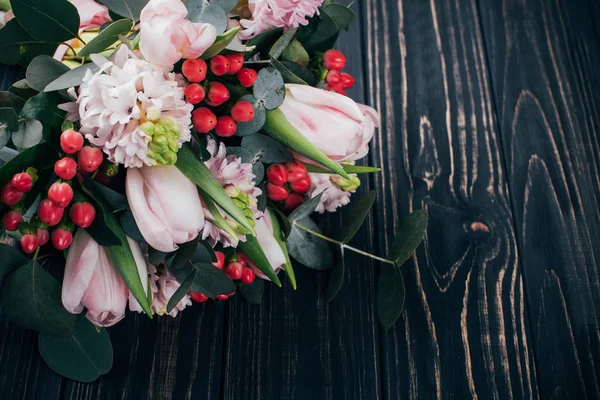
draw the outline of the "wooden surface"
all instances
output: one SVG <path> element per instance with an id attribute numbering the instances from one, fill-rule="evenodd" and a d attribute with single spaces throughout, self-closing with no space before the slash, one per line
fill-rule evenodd
<path id="1" fill-rule="evenodd" d="M 45 366 L 37 351 L 36 336 L 0 319 L 0 399 L 333 399 L 468 398 L 491 399 L 600 399 L 600 272 L 600 144 L 600 5 L 594 0 L 361 0 L 353 5 L 359 19 L 341 39 L 340 48 L 349 55 L 349 71 L 357 77 L 357 86 L 350 91 L 351 97 L 379 108 L 384 125 L 374 140 L 369 164 L 383 167 L 383 173 L 364 183 L 361 193 L 375 187 L 380 194 L 373 212 L 354 241 L 359 246 L 385 255 L 398 220 L 414 209 L 428 207 L 431 221 L 424 244 L 404 267 L 407 290 L 406 308 L 400 321 L 387 334 L 378 327 L 374 303 L 378 265 L 352 254 L 347 260 L 347 276 L 339 296 L 329 305 L 324 300 L 328 274 L 298 269 L 298 292 L 285 283 L 283 288 L 268 287 L 263 306 L 247 306 L 241 299 L 187 309 L 179 318 L 150 320 L 133 314 L 110 331 L 115 349 L 115 367 L 111 373 L 91 385 L 62 380 Z M 18 71 L 3 69 L 3 84 L 12 80 Z M 339 224 L 343 211 L 328 218 L 329 228 Z"/>

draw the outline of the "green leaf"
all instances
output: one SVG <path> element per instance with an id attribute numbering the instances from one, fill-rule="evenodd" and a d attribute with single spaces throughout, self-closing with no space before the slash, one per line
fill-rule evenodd
<path id="1" fill-rule="evenodd" d="M 102 3 L 111 11 L 123 17 L 129 18 L 134 21 L 139 21 L 140 15 L 143 8 L 145 7 L 149 0 L 102 0 Z"/>
<path id="2" fill-rule="evenodd" d="M 29 87 L 25 78 L 16 82 L 9 88 L 9 92 L 10 92 L 22 99 L 21 107 L 25 102 L 25 101 L 34 96 L 39 92 Z"/>
<path id="3" fill-rule="evenodd" d="M 342 164 L 343 169 L 349 174 L 362 174 L 367 173 L 380 172 L 381 168 L 366 166 L 348 165 Z M 323 173 L 330 174 L 333 172 L 331 171 L 312 164 L 305 163 L 306 168 L 309 173 Z"/>
<path id="4" fill-rule="evenodd" d="M 354 20 L 356 16 L 353 10 L 346 6 L 342 4 L 336 3 L 331 3 L 324 6 L 323 9 L 335 23 L 339 30 L 348 29 Z"/>
<path id="5" fill-rule="evenodd" d="M 331 302 L 335 298 L 339 292 L 343 283 L 345 273 L 344 250 L 342 246 L 340 246 L 339 256 L 337 262 L 335 266 L 330 273 L 328 285 L 326 291 L 327 302 Z"/>
<path id="6" fill-rule="evenodd" d="M 214 299 L 218 294 L 229 294 L 234 292 L 237 290 L 237 286 L 229 278 L 224 272 L 211 264 L 203 263 L 197 263 L 193 265 L 196 270 L 196 276 L 190 288 L 193 291 L 202 293 L 209 297 Z"/>
<path id="7" fill-rule="evenodd" d="M 97 328 L 88 321 L 83 315 L 78 315 L 74 331 L 72 335 L 60 337 L 42 334 L 39 335 L 38 345 L 41 356 L 51 369 L 61 376 L 80 382 L 91 382 L 110 371 L 113 364 L 113 350 L 109 336 L 105 328 Z"/>
<path id="8" fill-rule="evenodd" d="M 300 41 L 309 53 L 323 52 L 333 47 L 338 38 L 340 29 L 336 24 L 332 17 L 322 8 L 318 17 L 311 19 L 309 25 L 305 26 L 300 29 L 296 38 Z"/>
<path id="9" fill-rule="evenodd" d="M 85 185 L 93 191 L 93 192 L 104 200 L 110 208 L 112 210 L 116 212 L 118 211 L 129 210 L 129 204 L 127 198 L 123 194 L 119 193 L 114 190 L 95 181 L 86 177 L 85 180 Z"/>
<path id="10" fill-rule="evenodd" d="M 167 255 L 168 253 L 161 252 L 151 247 L 149 249 L 148 262 L 153 265 L 157 265 L 161 264 Z"/>
<path id="11" fill-rule="evenodd" d="M 240 293 L 244 299 L 248 304 L 254 305 L 258 305 L 262 304 L 262 300 L 264 295 L 265 285 L 265 280 L 256 278 L 252 283 L 248 285 L 240 284 L 239 289 Z"/>
<path id="12" fill-rule="evenodd" d="M 10 107 L 14 108 L 17 113 L 20 111 L 25 103 L 25 100 L 13 93 L 9 91 L 0 91 L 0 107 Z"/>
<path id="13" fill-rule="evenodd" d="M 343 224 L 340 230 L 343 234 L 341 241 L 344 244 L 349 242 L 354 236 L 362 225 L 376 198 L 376 191 L 370 191 L 353 205 L 348 217 L 348 222 Z"/>
<path id="14" fill-rule="evenodd" d="M 217 36 L 215 41 L 202 55 L 202 59 L 208 59 L 213 57 L 217 55 L 222 51 L 234 40 L 238 33 L 240 29 L 239 27 L 235 27 Z"/>
<path id="15" fill-rule="evenodd" d="M 214 202 L 210 196 L 200 189 L 199 192 L 204 204 L 212 216 L 212 220 L 210 220 L 211 223 L 224 231 L 232 238 L 237 241 L 237 233 L 233 229 L 226 221 L 222 215 Z"/>
<path id="16" fill-rule="evenodd" d="M 89 69 L 92 73 L 96 73 L 99 69 L 99 67 L 92 63 L 88 63 L 76 68 L 70 70 L 47 85 L 44 90 L 46 92 L 51 92 L 70 88 L 78 86 L 82 84 L 85 74 Z"/>
<path id="17" fill-rule="evenodd" d="M 386 332 L 392 327 L 400 316 L 404 306 L 405 296 L 405 289 L 403 277 L 399 267 L 387 264 L 382 264 L 380 274 L 377 285 L 377 312 L 380 323 Z"/>
<path id="18" fill-rule="evenodd" d="M 305 266 L 312 269 L 319 270 L 324 270 L 331 269 L 334 262 L 330 247 L 326 241 L 294 225 L 290 234 L 286 242 L 291 257 Z M 319 228 L 309 217 L 296 222 L 296 223 L 317 233 L 322 234 Z"/>
<path id="19" fill-rule="evenodd" d="M 396 236 L 391 248 L 388 258 L 394 261 L 398 267 L 405 263 L 417 249 L 423 238 L 427 228 L 428 218 L 428 214 L 427 209 L 422 209 L 413 212 L 402 221 L 397 231 Z"/>
<path id="20" fill-rule="evenodd" d="M 179 245 L 179 249 L 176 251 L 172 260 L 169 264 L 169 269 L 180 269 L 187 265 L 195 254 L 198 247 L 199 239 L 197 236 L 197 238 L 189 242 Z"/>
<path id="21" fill-rule="evenodd" d="M 272 222 L 274 235 L 275 238 L 282 250 L 286 259 L 286 263 L 283 268 L 287 275 L 294 290 L 298 289 L 295 275 L 288 251 L 285 241 L 285 238 L 280 227 L 276 212 L 270 208 L 268 210 Z"/>
<path id="22" fill-rule="evenodd" d="M 29 87 L 38 91 L 43 91 L 46 86 L 57 78 L 61 76 L 65 73 L 70 70 L 67 66 L 48 55 L 40 55 L 35 58 L 32 61 L 29 65 L 26 72 L 26 79 Z"/>
<path id="23" fill-rule="evenodd" d="M 26 31 L 35 39 L 58 43 L 77 37 L 80 24 L 80 18 L 76 7 L 66 0 L 11 0 L 12 9 L 16 18 Z"/>
<path id="24" fill-rule="evenodd" d="M 321 197 L 323 196 L 324 192 L 321 192 L 316 196 L 306 201 L 292 212 L 288 217 L 289 220 L 292 224 L 299 220 L 302 220 L 308 217 L 313 213 L 320 202 Z"/>
<path id="25" fill-rule="evenodd" d="M 141 243 L 145 243 L 145 240 L 142 235 L 138 227 L 132 212 L 131 211 L 127 211 L 119 214 L 119 219 L 122 227 L 126 235 L 132 239 L 136 241 Z"/>
<path id="26" fill-rule="evenodd" d="M 0 36 L 0 62 L 6 64 L 13 65 L 18 64 L 25 67 L 37 56 L 41 54 L 53 55 L 58 45 L 45 40 L 35 40 L 24 30 L 16 19 L 12 19 L 2 28 Z"/>
<path id="27" fill-rule="evenodd" d="M 15 108 L 9 107 L 2 107 L 0 110 L 0 124 L 5 124 L 10 131 L 14 131 L 19 129 L 19 123 L 17 114 L 14 109 Z"/>
<path id="28" fill-rule="evenodd" d="M 293 155 L 281 144 L 268 136 L 260 134 L 254 134 L 254 135 L 243 137 L 241 144 L 242 147 L 248 150 L 253 154 L 253 158 L 259 160 L 264 163 L 269 164 L 292 162 L 294 161 Z"/>
<path id="29" fill-rule="evenodd" d="M 291 70 L 289 65 L 287 65 L 275 59 L 271 59 L 271 64 L 280 72 L 285 83 L 300 84 L 305 85 L 309 85 L 309 81 L 302 78 L 296 73 Z M 312 80 L 309 80 L 315 84 L 317 84 L 316 79 L 312 73 L 307 70 L 309 75 L 306 75 L 310 78 L 312 75 Z M 298 66 L 302 68 L 304 67 Z"/>
<path id="30" fill-rule="evenodd" d="M 10 140 L 11 138 L 11 134 L 9 130 L 6 127 L 0 126 L 0 149 L 3 149 Z M 0 160 L 0 165 L 1 167 L 2 163 Z M 8 150 L 12 150 L 14 149 L 10 149 Z"/>
<path id="31" fill-rule="evenodd" d="M 75 316 L 64 309 L 61 299 L 61 286 L 48 272 L 33 261 L 29 261 L 5 278 L 0 295 L 0 303 L 3 317 L 12 321 L 28 329 L 54 335 L 68 335 L 73 332 L 75 325 Z"/>
<path id="32" fill-rule="evenodd" d="M 54 164 L 58 159 L 58 153 L 52 150 L 47 143 L 42 143 L 22 152 L 10 161 L 0 168 L 0 182 L 8 182 L 14 174 L 24 171 L 30 167 L 36 168 L 38 171 L 47 168 L 52 168 Z"/>
<path id="33" fill-rule="evenodd" d="M 237 130 L 235 134 L 237 136 L 246 136 L 251 135 L 261 130 L 265 124 L 266 118 L 266 110 L 263 104 L 252 95 L 248 94 L 239 99 L 246 101 L 250 103 L 254 106 L 254 117 L 251 121 L 247 122 L 241 122 L 237 124 Z"/>
<path id="34" fill-rule="evenodd" d="M 264 253 L 256 237 L 250 236 L 246 236 L 246 242 L 239 242 L 238 246 L 237 248 L 248 257 L 250 261 L 274 283 L 281 288 L 281 283 L 274 271 L 268 259 Z"/>
<path id="35" fill-rule="evenodd" d="M 167 313 L 170 313 L 177 305 L 181 300 L 189 291 L 195 279 L 197 272 L 198 271 L 194 268 L 183 282 L 181 282 L 180 287 L 176 291 L 171 297 L 168 302 L 166 309 Z"/>
<path id="36" fill-rule="evenodd" d="M 0 258 L 2 261 L 0 264 L 0 288 L 1 288 L 5 277 L 10 274 L 18 268 L 28 263 L 28 259 L 20 252 L 14 248 L 8 245 L 4 244 L 0 244 Z"/>
<path id="37" fill-rule="evenodd" d="M 274 68 L 270 67 L 268 68 L 264 68 L 259 71 L 257 79 L 253 87 L 253 94 L 256 99 L 261 102 L 266 110 L 273 110 L 279 107 L 283 103 L 285 95 L 285 84 L 280 72 Z"/>
<path id="38" fill-rule="evenodd" d="M 286 32 L 278 39 L 270 50 L 269 55 L 271 59 L 278 59 L 281 55 L 294 39 L 295 36 L 299 28 L 295 28 Z"/>
<path id="39" fill-rule="evenodd" d="M 96 54 L 100 53 L 114 44 L 119 40 L 119 35 L 124 35 L 129 32 L 132 27 L 132 22 L 128 19 L 124 19 L 114 22 L 104 29 L 93 39 L 84 46 L 78 53 L 79 56 L 85 57 L 91 54 Z"/>
<path id="40" fill-rule="evenodd" d="M 219 206 L 236 221 L 254 235 L 254 230 L 241 210 L 236 206 L 220 184 L 204 163 L 200 161 L 193 151 L 186 146 L 179 149 L 176 165 L 184 175 L 185 175 L 201 189 Z"/>
<path id="41" fill-rule="evenodd" d="M 13 132 L 12 137 L 13 143 L 17 149 L 21 150 L 30 148 L 40 143 L 43 138 L 43 126 L 41 122 L 37 120 L 33 119 L 26 119 L 21 122 L 17 131 Z"/>
<path id="42" fill-rule="evenodd" d="M 91 185 L 91 179 L 85 178 L 81 189 L 91 198 L 96 210 L 96 217 L 91 225 L 86 230 L 95 241 L 102 246 L 117 246 L 121 244 L 121 241 L 116 232 L 112 229 L 110 221 L 114 220 L 114 224 L 118 224 L 115 216 L 110 206 L 96 190 L 95 186 Z"/>
<path id="43" fill-rule="evenodd" d="M 209 23 L 216 27 L 216 32 L 219 34 L 223 33 L 227 28 L 227 14 L 221 7 L 215 4 L 209 3 L 204 0 L 188 0 L 184 3 L 188 9 L 188 17 L 192 22 L 201 23 Z"/>
<path id="44" fill-rule="evenodd" d="M 243 147 L 233 146 L 228 146 L 226 152 L 227 155 L 235 155 L 239 158 L 241 158 L 242 163 L 248 163 L 252 164 L 252 171 L 255 176 L 254 181 L 257 182 L 261 182 L 264 177 L 264 165 L 260 160 L 260 156 Z"/>
<path id="45" fill-rule="evenodd" d="M 228 13 L 233 10 L 236 6 L 238 2 L 238 0 L 211 0 L 211 3 L 217 5 L 223 9 L 226 13 Z"/>
<path id="46" fill-rule="evenodd" d="M 291 63 L 291 65 L 305 66 L 309 64 L 310 60 L 310 56 L 299 41 L 293 40 L 290 44 L 284 51 L 282 55 L 282 59 L 287 63 Z"/>
<path id="47" fill-rule="evenodd" d="M 350 179 L 349 175 L 344 170 L 344 169 L 330 159 L 302 135 L 287 119 L 280 109 L 267 111 L 267 119 L 263 129 L 265 132 L 291 150 L 296 152 L 324 166 L 345 178 Z"/>
<path id="48" fill-rule="evenodd" d="M 269 210 L 277 216 L 280 223 L 280 227 L 283 237 L 282 235 L 283 240 L 287 240 L 291 231 L 292 227 L 292 225 L 288 217 L 279 210 L 278 209 L 269 207 Z"/>
<path id="49" fill-rule="evenodd" d="M 33 119 L 43 122 L 43 136 L 46 140 L 55 150 L 60 151 L 60 128 L 66 114 L 64 111 L 58 109 L 57 106 L 62 102 L 57 93 L 46 93 L 42 92 L 28 100 L 23 107 L 20 114 L 22 118 Z"/>

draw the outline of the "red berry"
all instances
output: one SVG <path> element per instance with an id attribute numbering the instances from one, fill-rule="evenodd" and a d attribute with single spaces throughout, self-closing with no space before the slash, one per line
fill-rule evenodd
<path id="1" fill-rule="evenodd" d="M 250 103 L 243 100 L 239 100 L 234 106 L 231 111 L 231 115 L 236 122 L 248 122 L 254 119 L 255 114 L 254 113 L 254 106 Z"/>
<path id="2" fill-rule="evenodd" d="M 199 292 L 189 292 L 189 294 L 193 301 L 200 303 L 206 302 L 208 300 L 208 296 L 205 295 Z"/>
<path id="3" fill-rule="evenodd" d="M 37 213 L 40 220 L 44 223 L 49 226 L 54 226 L 58 224 L 61 220 L 64 213 L 64 209 L 57 207 L 50 199 L 46 199 L 41 201 L 38 207 Z"/>
<path id="4" fill-rule="evenodd" d="M 215 114 L 209 109 L 205 107 L 201 107 L 193 111 L 192 116 L 192 120 L 194 127 L 198 132 L 203 133 L 208 133 L 216 127 L 217 123 L 217 118 Z"/>
<path id="5" fill-rule="evenodd" d="M 32 254 L 38 247 L 38 239 L 36 235 L 32 234 L 26 234 L 21 237 L 20 241 L 21 247 L 22 247 L 24 252 L 28 254 Z"/>
<path id="6" fill-rule="evenodd" d="M 297 193 L 292 193 L 285 199 L 284 206 L 284 212 L 289 213 L 290 213 L 303 204 L 304 201 L 301 195 Z"/>
<path id="7" fill-rule="evenodd" d="M 269 182 L 275 185 L 281 186 L 285 184 L 288 180 L 288 172 L 286 168 L 283 164 L 273 164 L 267 169 L 266 174 L 267 178 Z"/>
<path id="8" fill-rule="evenodd" d="M 232 117 L 228 116 L 222 116 L 218 118 L 217 124 L 215 130 L 216 134 L 221 137 L 229 137 L 234 135 L 237 130 L 237 125 Z"/>
<path id="9" fill-rule="evenodd" d="M 333 86 L 338 85 L 342 83 L 342 75 L 339 71 L 335 70 L 330 70 L 327 75 L 326 77 L 326 81 L 328 84 Z"/>
<path id="10" fill-rule="evenodd" d="M 325 90 L 332 91 L 345 96 L 347 95 L 344 89 L 343 88 L 342 83 L 340 83 L 336 85 L 331 85 L 329 84 L 325 85 Z"/>
<path id="11" fill-rule="evenodd" d="M 353 77 L 349 74 L 344 72 L 345 73 L 341 73 L 342 83 L 342 85 L 343 89 L 347 89 L 352 87 L 354 85 L 355 81 Z"/>
<path id="12" fill-rule="evenodd" d="M 10 184 L 6 184 L 2 189 L 0 195 L 2 203 L 3 203 L 9 206 L 13 206 L 19 202 L 23 197 L 23 193 L 15 188 Z"/>
<path id="13" fill-rule="evenodd" d="M 233 53 L 226 55 L 226 56 L 228 60 L 229 64 L 228 74 L 233 75 L 237 74 L 243 67 L 244 62 L 244 58 L 243 54 L 239 53 Z"/>
<path id="14" fill-rule="evenodd" d="M 186 98 L 188 102 L 194 105 L 198 104 L 203 101 L 205 97 L 205 93 L 203 87 L 196 83 L 192 83 L 186 87 L 185 91 L 184 91 Z"/>
<path id="15" fill-rule="evenodd" d="M 340 71 L 345 67 L 346 63 L 346 58 L 340 51 L 333 49 L 326 51 L 323 55 L 323 65 L 326 69 L 331 70 L 336 70 Z"/>
<path id="16" fill-rule="evenodd" d="M 191 82 L 196 83 L 203 81 L 206 77 L 208 69 L 207 65 L 205 61 L 201 59 L 192 59 L 184 61 L 182 65 L 182 72 L 185 77 Z"/>
<path id="17" fill-rule="evenodd" d="M 244 268 L 241 263 L 237 262 L 231 262 L 226 266 L 225 271 L 225 272 L 229 278 L 233 280 L 237 280 L 241 278 L 242 274 Z"/>
<path id="18" fill-rule="evenodd" d="M 304 177 L 296 180 L 295 181 L 290 183 L 290 188 L 295 192 L 301 194 L 303 194 L 307 192 L 311 185 L 311 180 L 309 176 L 308 175 Z"/>
<path id="19" fill-rule="evenodd" d="M 267 195 L 268 198 L 274 201 L 279 201 L 283 200 L 287 198 L 289 194 L 287 190 L 284 186 L 275 185 L 270 182 L 269 181 L 266 185 Z"/>
<path id="20" fill-rule="evenodd" d="M 87 173 L 91 173 L 97 170 L 101 165 L 103 160 L 103 156 L 101 150 L 97 148 L 89 146 L 84 146 L 81 150 L 78 155 L 78 164 L 81 169 Z"/>
<path id="21" fill-rule="evenodd" d="M 218 106 L 226 102 L 230 98 L 230 94 L 227 88 L 221 83 L 217 82 L 213 82 L 209 84 L 209 89 L 207 95 L 209 101 L 209 105 L 214 106 Z"/>
<path id="22" fill-rule="evenodd" d="M 70 180 L 74 178 L 77 172 L 77 162 L 73 159 L 68 157 L 64 157 L 56 162 L 54 166 L 54 171 L 56 175 L 60 178 L 64 180 Z"/>
<path id="23" fill-rule="evenodd" d="M 303 163 L 297 162 L 289 162 L 285 164 L 288 172 L 288 182 L 294 182 L 299 179 L 304 178 L 307 174 L 307 170 Z"/>
<path id="24" fill-rule="evenodd" d="M 49 241 L 50 237 L 50 235 L 47 229 L 42 228 L 38 228 L 37 231 L 36 235 L 38 239 L 38 243 L 40 247 L 44 245 Z"/>
<path id="25" fill-rule="evenodd" d="M 218 294 L 220 295 L 216 295 L 216 299 L 221 300 L 227 300 L 229 297 L 229 295 L 225 294 Z"/>
<path id="26" fill-rule="evenodd" d="M 238 73 L 238 81 L 239 79 L 241 85 L 245 87 L 251 87 L 255 82 L 258 76 L 257 72 L 254 70 L 247 68 L 242 68 Z"/>
<path id="27" fill-rule="evenodd" d="M 88 228 L 93 222 L 95 218 L 96 214 L 95 209 L 93 205 L 87 202 L 76 202 L 71 208 L 69 214 L 70 219 L 80 228 Z"/>
<path id="28" fill-rule="evenodd" d="M 57 207 L 61 208 L 65 208 L 69 205 L 72 200 L 74 195 L 73 190 L 69 184 L 63 182 L 63 183 L 56 182 L 52 184 L 48 191 L 48 197 Z"/>
<path id="29" fill-rule="evenodd" d="M 60 137 L 60 144 L 63 151 L 68 154 L 74 154 L 81 150 L 83 146 L 84 142 L 84 138 L 80 133 L 70 129 L 63 132 Z"/>
<path id="30" fill-rule="evenodd" d="M 215 255 L 217 259 L 217 262 L 214 262 L 211 264 L 220 269 L 223 269 L 225 261 L 225 255 L 223 252 L 217 251 L 216 250 Z"/>
<path id="31" fill-rule="evenodd" d="M 10 210 L 6 212 L 2 219 L 3 224 L 4 228 L 8 231 L 17 231 L 19 224 L 23 222 L 22 214 L 19 212 L 14 210 Z"/>
<path id="32" fill-rule="evenodd" d="M 240 279 L 242 283 L 247 285 L 252 283 L 255 279 L 255 272 L 250 268 L 247 267 L 243 269 L 242 276 Z"/>
<path id="33" fill-rule="evenodd" d="M 24 193 L 30 191 L 33 186 L 33 180 L 32 176 L 25 172 L 21 172 L 14 175 L 11 181 L 11 185 L 17 190 Z"/>
<path id="34" fill-rule="evenodd" d="M 229 70 L 230 66 L 228 58 L 222 55 L 218 55 L 214 57 L 210 60 L 211 66 L 211 70 L 215 75 L 220 76 L 226 74 Z"/>
<path id="35" fill-rule="evenodd" d="M 65 249 L 69 247 L 72 243 L 73 237 L 72 233 L 62 228 L 58 228 L 52 232 L 51 236 L 51 240 L 53 245 L 56 249 L 60 251 Z"/>
<path id="36" fill-rule="evenodd" d="M 245 266 L 249 265 L 249 260 L 245 254 L 238 252 L 236 255 L 238 259 L 238 262 L 242 264 L 243 267 L 247 267 Z"/>

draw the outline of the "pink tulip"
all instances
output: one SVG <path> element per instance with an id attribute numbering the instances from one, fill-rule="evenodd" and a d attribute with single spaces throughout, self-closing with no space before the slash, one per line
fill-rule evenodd
<path id="1" fill-rule="evenodd" d="M 368 106 L 356 103 L 352 99 L 336 93 L 298 84 L 286 84 L 286 97 L 279 109 L 283 112 L 288 121 L 314 145 L 331 159 L 338 162 L 358 160 L 368 154 L 368 145 L 373 136 L 375 130 L 379 125 L 379 116 L 376 110 Z"/>
<path id="2" fill-rule="evenodd" d="M 172 252 L 178 249 L 177 244 L 187 243 L 197 237 L 205 222 L 202 205 L 198 194 L 197 187 L 174 166 L 145 166 L 141 168 L 131 168 L 127 170 L 126 185 L 126 192 L 129 203 L 136 222 L 141 233 L 148 244 L 157 250 L 164 252 Z"/>
<path id="3" fill-rule="evenodd" d="M 86 316 L 95 326 L 106 327 L 112 326 L 124 318 L 128 295 L 128 289 L 116 270 L 105 249 L 97 244 L 85 230 L 79 229 L 76 234 L 68 253 L 62 289 L 62 302 L 66 310 L 74 314 L 80 314 L 85 307 L 88 311 Z"/>
<path id="4" fill-rule="evenodd" d="M 193 59 L 200 57 L 214 42 L 216 38 L 216 29 L 213 25 L 205 23 L 194 23 L 185 19 L 188 10 L 180 0 L 150 0 L 142 11 L 140 19 L 141 24 L 140 49 L 142 54 L 146 60 L 152 63 L 171 70 L 174 64 L 182 58 Z"/>
<path id="5" fill-rule="evenodd" d="M 262 218 L 256 220 L 255 230 L 256 232 L 256 237 L 265 255 L 269 261 L 275 273 L 278 273 L 286 263 L 286 258 L 281 247 L 274 236 L 273 225 L 269 212 L 268 211 L 263 214 Z M 257 276 L 261 277 L 262 279 L 269 280 L 259 269 L 252 265 L 253 268 Z"/>

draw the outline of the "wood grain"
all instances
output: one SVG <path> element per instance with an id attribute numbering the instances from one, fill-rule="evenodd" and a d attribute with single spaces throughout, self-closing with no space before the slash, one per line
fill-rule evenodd
<path id="1" fill-rule="evenodd" d="M 388 334 L 382 333 L 382 381 L 384 398 L 534 398 L 538 396 L 536 374 L 523 289 L 523 268 L 520 264 L 498 133 L 495 123 L 491 85 L 476 3 L 466 1 L 394 1 L 368 0 L 362 8 L 368 44 L 368 100 L 381 111 L 385 125 L 375 140 L 372 157 L 386 167 L 375 185 L 384 191 L 377 206 L 383 250 L 387 249 L 400 217 L 415 209 L 425 207 L 429 209 L 430 223 L 424 245 L 404 268 L 407 287 L 407 304 L 401 320 Z"/>
<path id="2" fill-rule="evenodd" d="M 600 292 L 598 267 L 600 230 L 599 209 L 600 190 L 598 130 L 600 124 L 597 64 L 600 60 L 600 45 L 594 14 L 598 15 L 597 2 L 550 0 L 535 4 L 508 0 L 501 3 L 481 0 L 482 25 L 490 60 L 490 68 L 506 162 L 525 281 L 541 395 L 545 398 L 600 398 L 599 378 L 600 348 L 599 322 Z"/>

